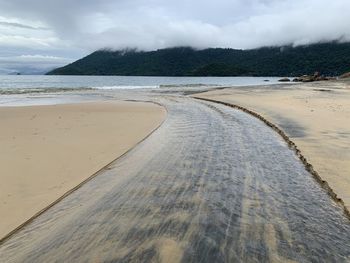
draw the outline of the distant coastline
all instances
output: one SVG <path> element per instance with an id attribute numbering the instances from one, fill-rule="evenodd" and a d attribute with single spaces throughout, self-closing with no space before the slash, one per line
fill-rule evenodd
<path id="1" fill-rule="evenodd" d="M 201 50 L 197 50 L 190 47 L 180 47 L 163 49 L 147 52 L 132 50 L 113 51 L 109 50 L 100 50 L 70 64 L 53 70 L 47 73 L 47 75 L 107 75 L 130 76 L 279 76 L 292 77 L 306 75 L 311 75 L 315 72 L 328 76 L 339 76 L 346 72 L 350 72 L 350 43 L 340 43 L 333 42 L 329 43 L 317 44 L 305 46 L 291 47 L 293 46 L 271 47 L 267 47 L 256 49 L 244 50 L 217 48 L 212 48 Z"/>

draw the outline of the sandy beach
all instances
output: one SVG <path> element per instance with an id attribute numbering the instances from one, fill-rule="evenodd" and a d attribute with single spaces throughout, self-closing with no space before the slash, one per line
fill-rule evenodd
<path id="1" fill-rule="evenodd" d="M 282 129 L 300 149 L 309 162 L 319 174 L 330 186 L 334 191 L 345 203 L 348 209 L 350 209 L 350 117 L 350 86 L 349 82 L 323 82 L 307 84 L 269 86 L 233 88 L 227 88 L 194 95 L 197 97 L 207 98 L 221 101 L 241 106 L 258 113 Z"/>
<path id="2" fill-rule="evenodd" d="M 43 106 L 9 107 L 0 107 L 0 201 L 0 213 L 1 217 L 0 232 L 0 239 L 26 220 L 103 167 L 130 149 L 161 124 L 166 115 L 166 110 L 160 106 L 151 103 L 121 102 L 101 102 Z"/>

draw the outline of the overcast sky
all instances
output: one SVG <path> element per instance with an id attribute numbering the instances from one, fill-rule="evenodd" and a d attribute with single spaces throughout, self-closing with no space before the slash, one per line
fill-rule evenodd
<path id="1" fill-rule="evenodd" d="M 122 49 L 127 47 L 148 50 L 177 46 L 192 46 L 198 48 L 214 47 L 249 48 L 290 44 L 297 45 L 334 40 L 350 41 L 350 0 L 162 0 L 0 0 L 0 73 L 7 73 L 15 71 L 42 71 L 69 63 L 97 49 L 104 48 Z"/>

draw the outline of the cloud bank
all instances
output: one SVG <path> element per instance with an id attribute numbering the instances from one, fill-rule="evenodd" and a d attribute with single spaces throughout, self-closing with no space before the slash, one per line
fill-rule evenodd
<path id="1" fill-rule="evenodd" d="M 120 49 L 125 48 L 136 48 L 142 50 L 149 50 L 177 46 L 191 46 L 196 48 L 219 47 L 225 47 L 246 49 L 264 46 L 293 45 L 299 45 L 336 40 L 341 41 L 350 41 L 350 0 L 191 0 L 102 0 L 98 1 L 90 0 L 77 0 L 73 1 L 63 0 L 33 0 L 29 1 L 21 0 L 0 0 L 0 48 L 5 51 L 0 52 L 0 56 L 8 55 L 42 55 L 63 57 L 74 59 L 100 48 Z"/>

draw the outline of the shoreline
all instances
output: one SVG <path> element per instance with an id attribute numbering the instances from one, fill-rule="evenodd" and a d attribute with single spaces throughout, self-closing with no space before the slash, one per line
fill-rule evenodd
<path id="1" fill-rule="evenodd" d="M 49 111 L 48 116 L 59 112 L 61 123 L 63 128 L 71 127 L 71 134 L 64 136 L 64 129 L 57 131 L 57 127 L 52 127 L 46 118 L 41 120 L 42 126 L 51 126 L 44 132 L 45 136 L 51 135 L 53 142 L 48 146 L 62 152 L 61 159 L 56 159 L 57 155 L 50 156 L 45 160 L 50 163 L 45 167 L 45 162 L 33 162 L 32 166 L 43 171 L 36 173 L 26 169 L 24 163 L 28 159 L 20 159 L 18 155 L 9 154 L 9 146 L 0 152 L 1 173 L 1 180 L 7 183 L 2 185 L 2 202 L 0 206 L 0 212 L 2 216 L 2 225 L 0 231 L 0 243 L 38 216 L 91 179 L 113 162 L 123 156 L 159 128 L 166 119 L 166 109 L 159 104 L 147 102 L 113 101 L 103 102 L 64 104 L 45 106 L 0 107 L 0 116 L 12 115 L 19 111 L 25 111 L 24 114 L 28 117 L 25 112 L 35 110 L 45 115 L 45 111 Z M 35 144 L 30 149 L 31 153 L 41 158 L 49 153 L 41 151 L 46 148 Z M 6 162 L 4 151 L 8 153 L 7 159 L 11 159 L 16 162 L 17 170 L 9 173 L 10 164 Z M 6 133 L 5 129 L 0 129 L 0 140 L 6 143 Z M 67 173 L 62 172 L 57 163 L 64 164 L 61 168 L 68 165 Z M 94 135 L 95 131 L 102 132 L 106 130 L 104 136 Z M 59 144 L 65 144 L 70 136 L 71 141 L 62 148 Z M 15 145 L 15 147 L 24 149 L 27 145 Z M 111 124 L 111 116 L 115 116 L 115 122 Z M 76 151 L 85 158 L 74 155 Z M 23 174 L 30 175 L 24 181 Z M 28 142 L 28 137 L 23 136 L 23 140 Z M 91 161 L 91 157 L 96 157 L 97 161 Z M 8 120 L 2 117 L 2 124 Z M 83 113 L 90 116 L 77 116 Z M 14 130 L 13 126 L 6 131 Z M 40 135 L 40 128 L 36 135 Z M 65 157 L 67 152 L 72 153 Z M 22 169 L 22 174 L 17 173 Z M 12 195 L 16 197 L 11 200 Z"/>
<path id="2" fill-rule="evenodd" d="M 289 145 L 297 145 L 297 154 L 308 170 L 336 202 L 342 205 L 346 214 L 350 219 L 350 197 L 349 193 L 350 185 L 349 171 L 350 163 L 350 157 L 348 153 L 349 145 L 350 126 L 348 121 L 350 114 L 350 82 L 341 81 L 298 84 L 291 86 L 259 87 L 247 88 L 249 87 L 229 88 L 193 94 L 194 98 L 209 100 L 235 107 L 253 115 L 274 129 L 286 140 Z M 298 155 L 301 150 L 302 156 Z"/>

